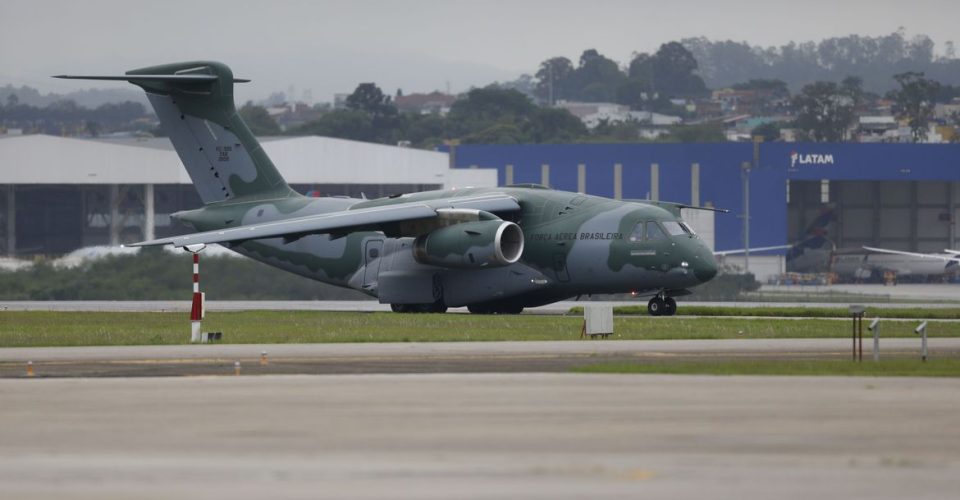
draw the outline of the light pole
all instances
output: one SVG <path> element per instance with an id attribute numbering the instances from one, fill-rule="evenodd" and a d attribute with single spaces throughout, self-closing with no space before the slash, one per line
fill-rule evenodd
<path id="1" fill-rule="evenodd" d="M 763 136 L 758 135 L 753 137 L 753 157 L 752 162 L 743 162 L 741 166 L 742 189 L 743 195 L 742 205 L 743 211 L 743 235 L 744 257 L 744 263 L 746 271 L 750 273 L 750 174 L 753 169 L 759 169 L 760 145 L 763 141 Z"/>
<path id="2" fill-rule="evenodd" d="M 750 267 L 749 263 L 750 255 L 750 237 L 749 233 L 750 227 L 749 221 L 750 217 L 750 207 L 749 203 L 750 199 L 750 183 L 749 179 L 751 168 L 751 162 L 743 162 L 741 166 L 742 192 L 743 196 L 742 203 L 743 236 L 744 258 L 744 264 L 746 272 L 750 272 Z"/>

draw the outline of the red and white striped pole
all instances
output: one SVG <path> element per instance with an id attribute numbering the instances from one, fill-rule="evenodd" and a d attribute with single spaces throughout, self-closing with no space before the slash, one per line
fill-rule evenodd
<path id="1" fill-rule="evenodd" d="M 199 253 L 204 247 L 194 250 L 187 247 L 187 251 L 191 252 L 193 256 L 193 285 L 192 304 L 190 317 L 191 323 L 191 342 L 196 343 L 205 341 L 202 335 L 201 328 L 201 321 L 204 316 L 204 297 L 199 288 Z"/>
<path id="2" fill-rule="evenodd" d="M 202 300 L 199 288 L 199 253 L 193 253 L 193 286 L 192 305 L 190 317 L 191 323 L 191 342 L 200 342 L 201 338 Z"/>

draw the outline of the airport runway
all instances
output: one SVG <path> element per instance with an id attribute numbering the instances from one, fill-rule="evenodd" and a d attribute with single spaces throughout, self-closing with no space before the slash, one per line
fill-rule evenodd
<path id="1" fill-rule="evenodd" d="M 29 499 L 225 498 L 446 499 L 565 499 L 684 498 L 788 499 L 833 498 L 882 500 L 954 498 L 960 489 L 960 379 L 532 374 L 429 374 L 425 375 L 382 375 L 0 380 L 0 491 L 4 498 Z"/>
<path id="2" fill-rule="evenodd" d="M 188 299 L 179 301 L 14 301 L 0 302 L 0 311 L 68 311 L 135 312 L 190 312 L 191 303 Z M 349 301 L 226 301 L 210 300 L 205 303 L 208 312 L 262 310 L 291 311 L 390 312 L 390 306 L 373 300 Z M 595 304 L 618 306 L 646 306 L 646 300 L 631 301 L 563 301 L 535 308 L 527 308 L 524 314 L 565 314 L 573 307 Z M 850 303 L 770 302 L 681 302 L 680 307 L 687 305 L 723 307 L 849 307 Z M 931 303 L 868 303 L 867 307 L 898 308 L 956 308 L 959 304 Z M 449 311 L 467 313 L 466 308 L 454 308 Z M 960 286 L 956 286 L 956 293 L 960 293 Z"/>
<path id="3" fill-rule="evenodd" d="M 781 285 L 762 285 L 760 293 L 773 292 L 779 292 L 788 295 L 793 292 L 799 295 L 825 293 L 846 293 L 870 295 L 880 298 L 915 300 L 932 300 L 939 301 L 948 300 L 956 302 L 960 300 L 960 284 L 934 283 L 904 283 L 893 286 L 878 284 L 836 284 L 825 286 Z"/>
<path id="4" fill-rule="evenodd" d="M 564 372 L 578 366 L 613 361 L 661 362 L 683 360 L 724 359 L 844 359 L 852 355 L 851 339 L 729 339 L 723 340 L 596 340 L 493 342 L 290 344 L 216 344 L 200 345 L 0 348 L 0 377 L 11 378 L 25 377 L 26 362 L 32 361 L 36 377 L 135 377 L 233 374 L 238 360 L 243 374 L 330 374 L 520 372 Z M 881 339 L 881 357 L 919 357 L 920 340 L 907 338 Z M 929 343 L 930 357 L 960 357 L 960 338 L 930 338 Z M 863 339 L 864 359 L 871 357 L 872 339 Z M 262 352 L 267 352 L 267 365 L 260 365 Z"/>

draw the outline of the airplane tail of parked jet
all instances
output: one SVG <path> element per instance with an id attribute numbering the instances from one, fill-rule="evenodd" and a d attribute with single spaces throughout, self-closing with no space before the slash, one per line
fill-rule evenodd
<path id="1" fill-rule="evenodd" d="M 837 219 L 834 210 L 828 207 L 823 209 L 820 213 L 809 225 L 806 229 L 803 238 L 792 246 L 786 254 L 787 270 L 794 272 L 824 272 L 829 270 L 832 256 L 836 249 L 836 245 L 828 236 L 830 225 Z"/>
<path id="2" fill-rule="evenodd" d="M 213 204 L 236 200 L 247 201 L 282 198 L 298 196 L 286 183 L 234 108 L 233 83 L 248 81 L 235 79 L 229 67 L 217 62 L 199 61 L 154 66 L 128 71 L 125 75 L 111 76 L 88 76 L 60 75 L 56 78 L 107 80 L 126 80 L 144 89 L 155 111 L 191 178 L 204 204 Z"/>

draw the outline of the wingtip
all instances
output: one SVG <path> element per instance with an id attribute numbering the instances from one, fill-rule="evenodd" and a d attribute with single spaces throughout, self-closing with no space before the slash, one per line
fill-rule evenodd
<path id="1" fill-rule="evenodd" d="M 86 78 L 78 75 L 60 74 L 58 75 L 52 75 L 51 78 L 62 79 L 84 79 Z"/>

